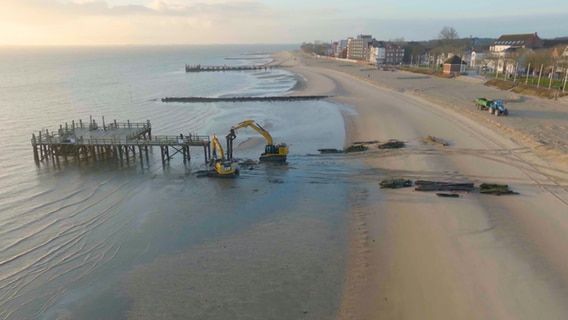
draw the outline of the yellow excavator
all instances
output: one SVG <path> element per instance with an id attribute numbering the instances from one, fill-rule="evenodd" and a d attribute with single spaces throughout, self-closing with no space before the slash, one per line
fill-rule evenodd
<path id="1" fill-rule="evenodd" d="M 266 141 L 265 152 L 261 154 L 259 160 L 262 162 L 285 162 L 288 154 L 288 145 L 284 143 L 280 143 L 274 146 L 272 138 L 269 132 L 267 131 L 253 120 L 246 120 L 232 127 L 229 134 L 226 136 L 227 140 L 228 151 L 229 157 L 232 157 L 232 142 L 236 137 L 236 130 L 241 128 L 250 127 L 259 133 L 264 137 Z"/>
<path id="2" fill-rule="evenodd" d="M 213 148 L 213 152 L 210 164 L 209 176 L 220 177 L 235 177 L 239 175 L 239 170 L 236 164 L 232 160 L 232 156 L 226 159 L 222 147 L 217 138 L 216 135 L 213 135 L 212 142 Z"/>

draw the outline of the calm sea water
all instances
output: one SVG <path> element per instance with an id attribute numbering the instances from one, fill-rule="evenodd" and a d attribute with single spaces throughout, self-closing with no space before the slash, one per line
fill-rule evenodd
<path id="1" fill-rule="evenodd" d="M 341 296 L 346 253 L 349 167 L 335 156 L 314 156 L 321 147 L 341 148 L 345 140 L 341 112 L 350 112 L 350 108 L 325 101 L 190 104 L 162 103 L 160 98 L 175 96 L 208 96 L 280 95 L 294 90 L 300 77 L 284 70 L 185 74 L 184 64 L 231 65 L 269 63 L 269 53 L 297 48 L 289 45 L 258 45 L 254 46 L 228 46 L 0 48 L 0 311 L 0 319 L 154 319 L 159 318 L 216 319 L 328 319 L 336 313 Z M 157 149 L 143 165 L 135 159 L 123 166 L 112 159 L 91 163 L 34 164 L 30 141 L 32 133 L 45 129 L 54 130 L 72 120 L 88 121 L 91 115 L 96 121 L 140 122 L 151 121 L 154 135 L 192 133 L 225 135 L 233 124 L 251 118 L 267 127 L 275 141 L 291 145 L 288 165 L 244 167 L 238 179 L 227 180 L 196 178 L 195 171 L 205 168 L 201 149 L 192 150 L 192 162 L 186 166 L 179 155 L 164 167 Z M 235 157 L 256 159 L 263 150 L 263 139 L 251 129 L 240 129 L 237 141 L 250 141 L 252 146 L 235 149 Z"/>

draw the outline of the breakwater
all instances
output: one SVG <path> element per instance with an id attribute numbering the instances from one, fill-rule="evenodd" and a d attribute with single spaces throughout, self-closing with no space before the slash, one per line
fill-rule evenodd
<path id="1" fill-rule="evenodd" d="M 218 102 L 244 102 L 263 101 L 267 102 L 274 101 L 297 101 L 314 100 L 318 100 L 325 99 L 331 97 L 326 95 L 308 95 L 306 96 L 280 96 L 244 97 L 168 97 L 160 99 L 163 102 L 172 102 L 195 103 Z"/>
<path id="2" fill-rule="evenodd" d="M 234 66 L 220 65 L 216 66 L 210 65 L 212 66 L 200 65 L 189 65 L 185 64 L 185 71 L 189 73 L 190 72 L 203 72 L 226 71 L 237 71 L 260 70 L 269 70 L 275 68 L 279 68 L 279 65 L 265 65 L 243 66 Z"/>

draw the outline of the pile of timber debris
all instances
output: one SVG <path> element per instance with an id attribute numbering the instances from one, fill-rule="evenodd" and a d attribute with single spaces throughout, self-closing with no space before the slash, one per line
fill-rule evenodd
<path id="1" fill-rule="evenodd" d="M 442 197 L 459 197 L 458 192 L 464 192 L 468 193 L 473 191 L 475 187 L 473 182 L 461 182 L 457 183 L 453 182 L 433 181 L 425 180 L 418 180 L 414 182 L 415 187 L 414 191 L 444 191 L 450 193 L 436 193 L 437 196 Z M 482 183 L 479 188 L 481 194 L 505 195 L 512 194 L 519 194 L 508 188 L 508 185 L 502 184 L 496 184 Z M 398 178 L 396 179 L 388 179 L 382 180 L 379 184 L 381 188 L 398 189 L 396 188 L 411 187 L 413 184 L 412 180 Z"/>
<path id="2" fill-rule="evenodd" d="M 388 141 L 383 143 L 379 143 L 378 145 L 378 149 L 394 149 L 403 148 L 405 145 L 406 144 L 402 141 L 392 139 Z"/>
<path id="3" fill-rule="evenodd" d="M 423 142 L 427 144 L 442 146 L 446 146 L 450 145 L 446 142 L 440 139 L 433 136 L 427 136 L 423 137 Z"/>
<path id="4" fill-rule="evenodd" d="M 365 151 L 369 148 L 366 145 L 362 144 L 353 144 L 345 149 L 344 152 L 348 153 L 349 152 L 358 152 Z"/>
<path id="5" fill-rule="evenodd" d="M 319 154 L 337 153 L 341 153 L 345 152 L 341 149 L 329 148 L 322 148 L 317 150 L 321 153 Z"/>
<path id="6" fill-rule="evenodd" d="M 416 187 L 415 188 L 416 191 L 452 191 L 471 192 L 474 187 L 474 183 L 461 183 L 443 182 L 437 181 L 419 180 L 415 182 Z"/>
<path id="7" fill-rule="evenodd" d="M 483 194 L 503 195 L 512 194 L 519 194 L 509 189 L 508 185 L 500 184 L 492 184 L 482 183 L 480 186 L 480 193 Z"/>
<path id="8" fill-rule="evenodd" d="M 381 189 L 382 188 L 388 188 L 393 189 L 407 187 L 411 187 L 412 185 L 412 181 L 407 179 L 385 179 L 387 180 L 382 180 L 379 184 Z"/>
<path id="9" fill-rule="evenodd" d="M 322 148 L 317 150 L 321 153 L 319 154 L 339 153 L 360 152 L 368 150 L 368 145 L 372 145 L 376 144 L 379 149 L 393 149 L 402 148 L 405 146 L 405 142 L 397 140 L 392 139 L 382 143 L 377 140 L 367 141 L 359 141 L 355 142 L 350 146 L 344 149 L 326 148 Z"/>

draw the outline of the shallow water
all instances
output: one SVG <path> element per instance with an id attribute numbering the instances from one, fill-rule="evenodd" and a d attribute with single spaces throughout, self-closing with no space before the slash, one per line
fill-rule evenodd
<path id="1" fill-rule="evenodd" d="M 0 48 L 0 67 L 4 73 L 0 80 L 0 130 L 3 151 L 0 155 L 0 241 L 0 318 L 7 319 L 111 319 L 200 318 L 214 319 L 239 318 L 328 318 L 336 311 L 341 294 L 346 253 L 346 238 L 350 167 L 336 156 L 313 156 L 320 147 L 342 148 L 344 139 L 342 112 L 350 112 L 348 107 L 324 101 L 238 104 L 226 103 L 200 104 L 164 104 L 159 99 L 168 96 L 188 96 L 275 95 L 289 92 L 297 86 L 297 76 L 282 70 L 252 72 L 185 74 L 184 63 L 221 64 L 244 64 L 270 61 L 265 53 L 289 49 L 291 46 L 215 46 L 210 47 L 30 48 Z M 35 166 L 30 142 L 31 134 L 43 129 L 55 130 L 61 124 L 80 119 L 87 122 L 91 114 L 97 121 L 142 122 L 151 120 L 154 134 L 200 133 L 224 135 L 232 125 L 249 118 L 254 119 L 270 131 L 276 142 L 285 141 L 291 146 L 287 166 L 261 165 L 243 168 L 239 179 L 229 180 L 199 178 L 194 174 L 204 167 L 202 149 L 192 150 L 192 161 L 186 166 L 178 154 L 167 166 L 162 166 L 159 149 L 152 152 L 147 163 L 132 158 L 129 163 L 119 163 L 114 159 L 78 163 L 62 161 L 58 168 L 50 162 Z M 239 129 L 235 157 L 256 159 L 263 148 L 263 141 L 252 129 Z M 265 52 L 253 56 L 240 53 Z"/>

